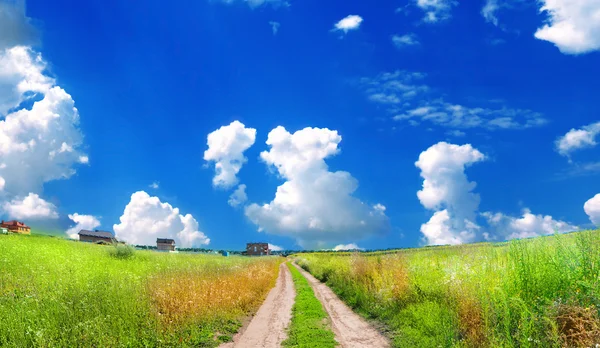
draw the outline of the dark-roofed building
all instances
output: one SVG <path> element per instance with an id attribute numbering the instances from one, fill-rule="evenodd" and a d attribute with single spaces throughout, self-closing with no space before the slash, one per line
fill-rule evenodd
<path id="1" fill-rule="evenodd" d="M 8 230 L 8 232 L 15 233 L 24 234 L 28 234 L 32 233 L 29 231 L 31 231 L 30 227 L 21 222 L 15 220 L 7 221 L 2 220 L 0 224 L 0 227 Z"/>
<path id="2" fill-rule="evenodd" d="M 80 242 L 103 243 L 115 243 L 116 241 L 115 237 L 111 232 L 95 230 L 93 231 L 86 230 L 82 230 L 78 233 Z"/>
<path id="3" fill-rule="evenodd" d="M 261 256 L 270 255 L 270 251 L 268 243 L 247 243 L 247 247 L 246 252 L 248 256 Z"/>
<path id="4" fill-rule="evenodd" d="M 161 238 L 157 238 L 157 250 L 162 251 L 175 251 L 175 241 L 172 239 Z"/>

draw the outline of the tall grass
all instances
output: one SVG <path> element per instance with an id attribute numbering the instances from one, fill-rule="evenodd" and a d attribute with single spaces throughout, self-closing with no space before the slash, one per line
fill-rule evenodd
<path id="1" fill-rule="evenodd" d="M 382 322 L 388 327 L 395 347 L 546 347 L 577 346 L 588 347 L 600 343 L 600 231 L 586 231 L 577 233 L 495 244 L 485 243 L 452 247 L 428 248 L 387 253 L 351 253 L 303 254 L 298 256 L 299 264 L 331 287 L 338 295 L 358 312 Z"/>
<path id="2" fill-rule="evenodd" d="M 237 330 L 243 317 L 256 310 L 274 284 L 278 273 L 279 260 L 275 258 L 250 258 L 184 254 L 170 254 L 147 251 L 135 251 L 125 246 L 102 246 L 38 236 L 2 235 L 0 239 L 0 347 L 140 347 L 193 346 L 212 347 L 223 341 L 228 341 Z"/>

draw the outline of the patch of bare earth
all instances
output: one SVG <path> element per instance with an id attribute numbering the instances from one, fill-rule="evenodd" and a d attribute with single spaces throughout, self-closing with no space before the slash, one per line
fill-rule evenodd
<path id="1" fill-rule="evenodd" d="M 270 348 L 280 347 L 282 342 L 287 338 L 287 328 L 291 320 L 291 312 L 295 299 L 296 294 L 291 274 L 284 262 L 280 266 L 279 274 L 276 285 L 269 293 L 265 301 L 247 326 L 234 336 L 233 342 L 222 344 L 219 348 Z"/>
<path id="2" fill-rule="evenodd" d="M 337 342 L 344 348 L 369 348 L 390 347 L 389 341 L 378 331 L 374 328 L 364 319 L 354 312 L 344 303 L 335 294 L 328 286 L 322 283 L 309 273 L 305 271 L 295 263 L 294 265 L 308 281 L 312 287 L 317 298 L 321 301 L 331 320 L 331 325 Z"/>

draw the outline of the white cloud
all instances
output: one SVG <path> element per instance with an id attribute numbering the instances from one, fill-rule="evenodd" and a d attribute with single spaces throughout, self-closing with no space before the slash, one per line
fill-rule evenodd
<path id="1" fill-rule="evenodd" d="M 366 92 L 368 99 L 375 103 L 382 105 L 392 115 L 392 119 L 401 122 L 405 121 L 413 125 L 424 123 L 431 123 L 444 127 L 456 129 L 482 128 L 490 130 L 505 129 L 524 129 L 542 126 L 548 121 L 539 113 L 524 109 L 513 109 L 505 106 L 492 108 L 488 107 L 471 107 L 445 101 L 442 97 L 434 95 L 431 88 L 422 82 L 427 75 L 420 73 L 399 70 L 380 74 L 374 78 L 361 78 L 360 84 Z"/>
<path id="2" fill-rule="evenodd" d="M 585 213 L 590 217 L 591 222 L 598 226 L 600 226 L 600 193 L 598 194 L 597 194 L 592 198 L 587 201 L 584 205 L 584 209 Z"/>
<path id="3" fill-rule="evenodd" d="M 76 225 L 70 227 L 65 233 L 72 239 L 78 239 L 78 232 L 82 230 L 93 230 L 99 226 L 100 226 L 100 222 L 98 218 L 94 216 L 90 215 L 84 215 L 76 213 L 68 215 L 69 219 L 76 223 Z"/>
<path id="4" fill-rule="evenodd" d="M 476 213 L 480 200 L 479 195 L 471 192 L 476 188 L 476 182 L 469 182 L 464 171 L 466 167 L 485 159 L 483 154 L 469 144 L 463 146 L 441 142 L 432 146 L 420 154 L 419 159 L 415 164 L 421 171 L 421 176 L 424 180 L 422 189 L 416 193 L 423 207 L 436 211 L 431 219 L 420 227 L 425 239 L 428 244 L 459 244 L 473 241 L 476 237 L 476 231 L 480 229 L 476 222 Z"/>
<path id="5" fill-rule="evenodd" d="M 40 53 L 34 53 L 29 47 L 21 46 L 17 46 L 0 50 L 0 114 L 4 114 L 11 109 L 16 107 L 23 101 L 27 99 L 27 93 L 46 93 L 51 89 L 55 82 L 53 78 L 44 75 L 46 64 Z"/>
<path id="6" fill-rule="evenodd" d="M 393 35 L 392 37 L 392 41 L 394 45 L 398 48 L 402 48 L 408 46 L 410 46 L 419 45 L 420 43 L 416 35 L 412 33 L 410 34 L 406 34 L 401 36 L 397 35 Z"/>
<path id="7" fill-rule="evenodd" d="M 332 250 L 336 251 L 340 251 L 359 250 L 364 250 L 364 249 L 359 247 L 358 245 L 354 243 L 349 243 L 351 244 L 340 244 L 334 247 Z"/>
<path id="8" fill-rule="evenodd" d="M 275 245 L 269 243 L 268 246 L 269 244 L 269 249 L 272 251 L 280 251 L 285 250 L 282 247 Z"/>
<path id="9" fill-rule="evenodd" d="M 148 186 L 153 189 L 158 189 L 160 186 L 159 182 L 154 182 Z"/>
<path id="10" fill-rule="evenodd" d="M 420 231 L 424 236 L 428 245 L 454 245 L 466 243 L 475 241 L 476 236 L 476 232 L 481 228 L 469 220 L 460 220 L 455 217 L 451 216 L 447 209 L 436 211 L 429 221 L 421 226 Z"/>
<path id="11" fill-rule="evenodd" d="M 581 54 L 590 52 L 600 50 L 600 2 L 597 0 L 541 0 L 537 2 L 541 4 L 540 11 L 546 13 L 548 17 L 547 22 L 535 32 L 535 38 L 551 42 L 557 46 L 562 53 L 569 54 Z"/>
<path id="12" fill-rule="evenodd" d="M 3 191 L 5 186 L 5 179 L 2 177 L 0 177 L 0 191 Z"/>
<path id="13" fill-rule="evenodd" d="M 246 188 L 246 184 L 240 184 L 237 189 L 231 194 L 228 202 L 230 206 L 234 207 L 238 207 L 246 202 L 248 198 L 246 192 L 245 193 Z"/>
<path id="14" fill-rule="evenodd" d="M 132 194 L 130 201 L 125 208 L 123 214 L 120 218 L 120 223 L 113 226 L 114 231 L 117 238 L 124 240 L 131 244 L 142 245 L 155 245 L 157 238 L 171 238 L 175 240 L 178 247 L 198 247 L 209 244 L 210 240 L 206 235 L 199 230 L 198 223 L 191 214 L 181 215 L 178 208 L 174 208 L 170 204 L 161 202 L 158 197 L 152 197 L 142 190 Z"/>
<path id="15" fill-rule="evenodd" d="M 496 16 L 497 11 L 499 10 L 499 6 L 497 0 L 487 0 L 484 6 L 481 11 L 482 16 L 484 17 L 486 21 L 495 25 L 496 26 L 498 26 L 498 19 Z"/>
<path id="16" fill-rule="evenodd" d="M 234 121 L 229 126 L 223 126 L 209 134 L 207 140 L 208 148 L 204 154 L 204 160 L 215 162 L 216 175 L 213 179 L 214 187 L 229 188 L 237 184 L 239 180 L 236 175 L 238 174 L 243 165 L 247 160 L 243 153 L 254 144 L 256 136 L 256 129 L 246 127 L 238 121 Z"/>
<path id="17" fill-rule="evenodd" d="M 581 129 L 572 129 L 563 136 L 559 137 L 555 142 L 556 151 L 558 151 L 561 155 L 569 157 L 572 152 L 580 149 L 593 147 L 597 145 L 595 138 L 600 132 L 600 121 L 586 126 Z"/>
<path id="18" fill-rule="evenodd" d="M 0 156 L 3 164 L 0 168 L 0 174 L 6 181 L 6 190 L 11 196 L 22 195 L 32 192 L 41 192 L 43 183 L 53 180 L 68 178 L 75 173 L 74 164 L 82 162 L 81 158 L 86 156 L 79 151 L 82 141 L 82 136 L 78 127 L 79 115 L 71 96 L 58 86 L 54 85 L 55 81 L 43 74 L 46 66 L 41 56 L 28 48 L 20 46 L 0 51 L 0 114 L 9 112 L 0 122 Z M 35 102 L 30 109 L 16 107 L 36 93 L 44 98 Z"/>
<path id="19" fill-rule="evenodd" d="M 499 213 L 485 212 L 481 214 L 487 221 L 491 228 L 491 235 L 497 239 L 501 238 L 507 240 L 519 238 L 528 238 L 557 233 L 564 233 L 574 231 L 579 228 L 564 221 L 556 220 L 551 216 L 547 215 L 533 215 L 529 209 L 524 209 L 522 217 L 518 218 L 513 217 Z"/>
<path id="20" fill-rule="evenodd" d="M 425 12 L 425 15 L 423 19 L 424 22 L 433 23 L 447 19 L 451 17 L 451 11 L 453 6 L 457 6 L 459 2 L 452 0 L 415 0 L 416 6 Z"/>
<path id="21" fill-rule="evenodd" d="M 382 205 L 369 206 L 353 196 L 358 186 L 358 182 L 350 173 L 342 171 L 330 172 L 325 159 L 338 153 L 338 145 L 342 139 L 336 131 L 318 128 L 306 128 L 291 134 L 280 126 L 269 132 L 267 143 L 272 149 L 261 153 L 262 160 L 269 166 L 276 169 L 285 182 L 278 187 L 274 198 L 270 203 L 261 205 L 251 204 L 245 210 L 247 217 L 261 229 L 269 233 L 293 237 L 304 247 L 313 246 L 321 243 L 364 238 L 373 234 L 388 231 L 389 222 Z"/>
<path id="22" fill-rule="evenodd" d="M 348 15 L 348 16 L 344 18 L 335 24 L 334 29 L 335 30 L 344 31 L 342 32 L 346 33 L 351 30 L 355 30 L 358 29 L 363 21 L 363 17 L 356 15 Z"/>
<path id="23" fill-rule="evenodd" d="M 32 23 L 32 20 L 25 15 L 25 0 L 13 0 L 11 1 L 0 1 L 0 50 L 19 45 L 29 45 L 36 44 L 38 40 L 38 33 Z"/>
<path id="24" fill-rule="evenodd" d="M 273 35 L 275 35 L 277 34 L 280 27 L 280 23 L 275 21 L 270 21 L 269 24 L 271 25 L 272 29 Z"/>
<path id="25" fill-rule="evenodd" d="M 43 219 L 58 219 L 58 214 L 56 211 L 56 206 L 39 197 L 37 194 L 31 193 L 24 197 L 17 197 L 9 202 L 5 202 L 2 207 L 5 213 L 10 217 L 16 219 L 23 220 L 34 219 L 32 220 Z"/>

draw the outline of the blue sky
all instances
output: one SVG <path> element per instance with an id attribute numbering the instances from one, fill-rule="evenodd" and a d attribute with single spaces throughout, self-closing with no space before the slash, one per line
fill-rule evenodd
<path id="1" fill-rule="evenodd" d="M 593 19 L 600 11 L 596 1 L 571 2 L 560 0 L 531 3 L 519 0 L 458 2 L 443 0 L 380 1 L 376 6 L 364 1 L 237 0 L 131 4 L 120 1 L 52 2 L 3 0 L 0 4 L 0 63 L 0 146 L 2 218 L 18 218 L 38 228 L 69 235 L 80 228 L 103 228 L 132 243 L 151 243 L 157 237 L 175 236 L 179 244 L 241 250 L 247 241 L 266 241 L 284 248 L 324 248 L 354 243 L 363 248 L 413 247 L 428 244 L 453 244 L 484 240 L 503 240 L 592 227 L 600 221 L 599 148 L 595 143 L 600 130 L 600 78 L 600 25 Z M 51 126 L 40 126 L 46 112 L 25 112 L 54 95 Z M 226 183 L 214 183 L 216 163 L 240 167 Z M 227 200 L 242 183 L 246 195 L 233 206 Z M 206 161 L 207 135 L 216 131 L 211 154 Z M 280 184 L 288 195 L 274 198 Z"/>

